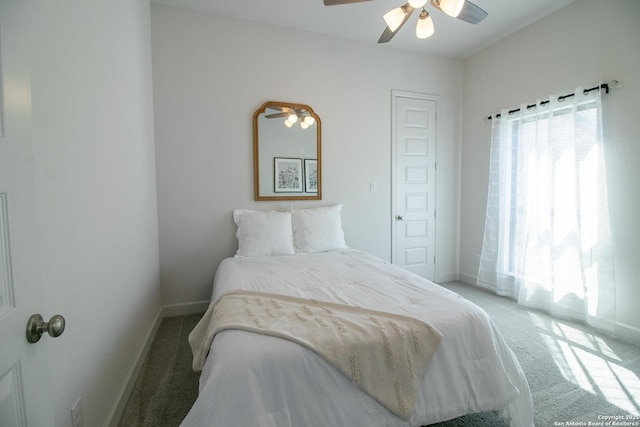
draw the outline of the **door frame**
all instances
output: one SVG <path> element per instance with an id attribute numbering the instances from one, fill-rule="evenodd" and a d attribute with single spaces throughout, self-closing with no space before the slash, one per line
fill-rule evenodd
<path id="1" fill-rule="evenodd" d="M 396 178 L 397 150 L 397 98 L 410 98 L 435 102 L 435 115 L 437 123 L 440 95 L 428 94 L 392 89 L 391 94 L 391 105 L 392 103 L 391 119 L 391 219 L 390 225 L 391 231 L 391 263 L 396 265 L 397 259 L 396 242 L 397 238 L 396 233 L 396 208 L 397 182 Z M 435 134 L 435 172 L 434 189 L 435 193 L 434 197 L 436 204 L 433 211 L 437 210 L 438 200 L 438 172 L 437 168 L 438 160 L 438 151 L 439 127 L 436 125 Z M 437 215 L 433 218 L 434 224 L 434 252 L 437 245 Z M 434 264 L 434 276 L 433 281 L 437 279 L 438 265 L 436 261 Z"/>

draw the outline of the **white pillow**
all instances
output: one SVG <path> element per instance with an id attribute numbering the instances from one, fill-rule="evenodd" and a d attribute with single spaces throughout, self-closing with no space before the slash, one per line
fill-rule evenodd
<path id="1" fill-rule="evenodd" d="M 342 208 L 341 204 L 337 205 L 325 207 L 304 209 L 294 209 L 292 219 L 295 244 L 295 249 L 297 253 L 307 253 L 322 252 L 346 248 L 342 226 L 340 213 Z"/>
<path id="2" fill-rule="evenodd" d="M 292 228 L 291 213 L 287 212 L 272 211 L 264 212 L 246 209 L 237 209 L 233 211 L 234 220 L 238 228 L 236 235 L 238 242 L 238 249 L 235 256 L 244 257 L 267 256 L 282 255 L 291 255 L 295 254 Z"/>

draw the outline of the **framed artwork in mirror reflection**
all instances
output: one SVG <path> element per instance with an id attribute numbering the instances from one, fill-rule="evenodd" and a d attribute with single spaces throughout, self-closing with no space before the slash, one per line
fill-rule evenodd
<path id="1" fill-rule="evenodd" d="M 317 159 L 304 159 L 304 166 L 305 188 L 305 193 L 317 193 L 318 189 L 318 176 Z"/>
<path id="2" fill-rule="evenodd" d="M 288 193 L 303 192 L 303 184 L 302 159 L 296 158 L 292 158 L 274 157 L 274 193 Z"/>

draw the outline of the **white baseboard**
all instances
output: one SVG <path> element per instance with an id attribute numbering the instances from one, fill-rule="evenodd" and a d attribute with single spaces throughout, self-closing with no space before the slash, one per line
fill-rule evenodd
<path id="1" fill-rule="evenodd" d="M 476 276 L 464 273 L 460 273 L 459 276 L 459 280 L 467 284 L 474 285 L 476 284 L 476 280 L 477 280 Z"/>
<path id="2" fill-rule="evenodd" d="M 458 275 L 457 273 L 444 273 L 446 274 L 442 274 L 438 275 L 437 279 L 438 279 L 436 283 L 442 283 L 459 280 Z"/>
<path id="3" fill-rule="evenodd" d="M 189 303 L 166 305 L 162 307 L 162 317 L 171 317 L 194 314 L 204 313 L 207 309 L 211 301 L 201 301 Z"/>
<path id="4" fill-rule="evenodd" d="M 137 357 L 136 362 L 132 367 L 127 376 L 127 379 L 116 400 L 104 424 L 105 427 L 117 427 L 119 423 L 129 398 L 147 355 L 163 318 L 162 313 L 163 311 L 161 306 L 146 337 L 144 344 Z"/>
<path id="5" fill-rule="evenodd" d="M 632 342 L 637 344 L 640 343 L 640 328 L 635 327 L 624 323 L 617 322 L 615 329 L 615 335 L 624 340 Z"/>

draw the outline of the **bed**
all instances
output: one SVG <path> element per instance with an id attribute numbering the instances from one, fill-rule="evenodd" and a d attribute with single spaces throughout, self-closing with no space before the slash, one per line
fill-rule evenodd
<path id="1" fill-rule="evenodd" d="M 272 426 L 276 427 L 331 426 L 423 426 L 477 412 L 495 411 L 511 427 L 533 427 L 532 399 L 527 381 L 517 360 L 486 313 L 480 308 L 453 292 L 367 253 L 348 248 L 344 243 L 340 220 L 340 205 L 281 213 L 234 210 L 239 246 L 236 256 L 222 261 L 215 275 L 210 309 L 226 295 L 246 291 L 359 308 L 418 320 L 439 333 L 442 337 L 427 366 L 416 391 L 415 407 L 405 418 L 391 411 L 316 352 L 291 340 L 240 329 L 226 329 L 216 333 L 203 361 L 198 398 L 182 424 L 186 426 Z M 210 320 L 205 316 L 189 338 L 195 354 Z"/>

